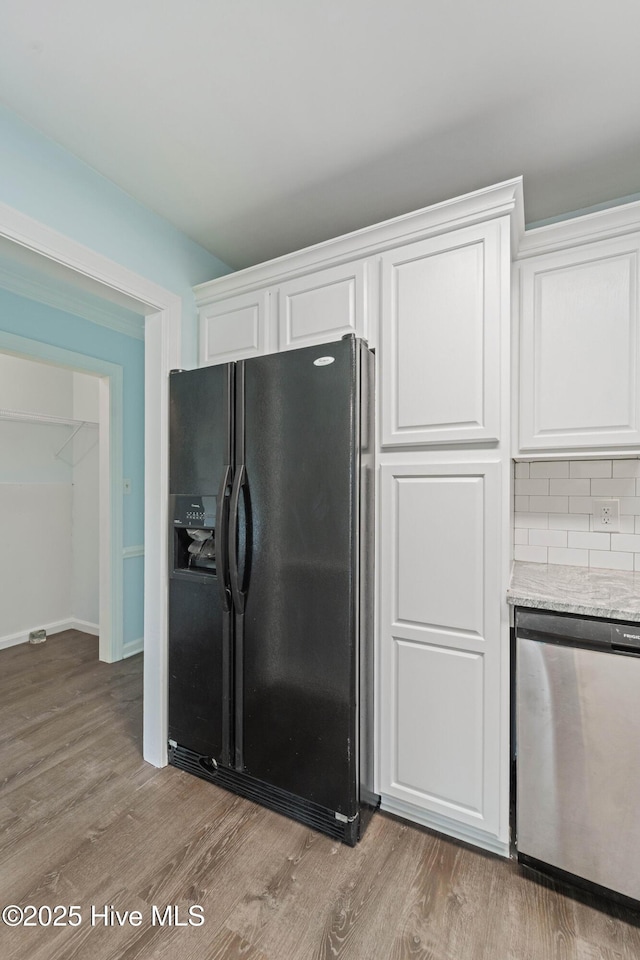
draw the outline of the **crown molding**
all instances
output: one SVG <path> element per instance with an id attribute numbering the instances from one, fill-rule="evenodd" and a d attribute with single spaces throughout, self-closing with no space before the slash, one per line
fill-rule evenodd
<path id="1" fill-rule="evenodd" d="M 521 260 L 531 257 L 554 252 L 579 245 L 626 235 L 640 230 L 640 201 L 636 201 L 535 228 L 524 233 L 519 248 L 516 259 Z"/>
<path id="2" fill-rule="evenodd" d="M 511 218 L 511 239 L 514 256 L 524 229 L 522 176 L 511 180 L 418 210 L 303 249 L 298 251 L 236 272 L 193 287 L 197 306 L 201 307 L 240 292 L 249 292 L 269 284 L 276 284 L 303 274 L 311 269 L 322 269 L 358 258 L 373 256 L 390 248 L 498 217 L 507 216 Z"/>

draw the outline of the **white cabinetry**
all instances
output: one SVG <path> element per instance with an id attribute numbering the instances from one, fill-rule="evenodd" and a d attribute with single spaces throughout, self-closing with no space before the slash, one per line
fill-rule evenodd
<path id="1" fill-rule="evenodd" d="M 505 249 L 508 263 L 509 218 L 500 218 L 391 250 L 381 256 L 384 362 L 382 421 L 382 440 L 385 445 L 416 443 L 454 443 L 499 439 L 501 298 L 500 271 Z"/>
<path id="2" fill-rule="evenodd" d="M 353 333 L 367 340 L 371 339 L 370 321 L 367 309 L 367 279 L 368 263 L 363 259 L 339 266 L 314 272 L 282 283 L 278 289 L 278 346 L 280 350 L 315 344 L 339 339 L 346 334 Z"/>
<path id="3" fill-rule="evenodd" d="M 373 345 L 375 333 L 370 306 L 371 264 L 364 258 L 322 269 L 312 269 L 310 264 L 306 272 L 275 282 L 280 277 L 264 278 L 264 285 L 254 288 L 246 274 L 252 274 L 251 270 L 225 277 L 204 286 L 208 292 L 213 291 L 213 299 L 197 297 L 199 308 L 200 365 L 244 359 L 266 353 L 339 340 L 345 334 L 353 333 Z"/>
<path id="4" fill-rule="evenodd" d="M 417 807 L 430 814 L 429 825 L 447 829 L 452 819 L 472 830 L 460 834 L 477 840 L 476 831 L 497 837 L 500 824 L 500 779 L 502 731 L 501 662 L 501 562 L 503 518 L 500 463 L 449 463 L 382 466 L 381 489 L 381 554 L 387 570 L 381 597 L 380 617 L 383 640 L 380 665 L 381 788 L 388 808 L 402 814 Z"/>
<path id="5" fill-rule="evenodd" d="M 640 232 L 588 242 L 580 242 L 521 260 L 518 269 L 520 289 L 519 406 L 517 454 L 574 450 L 587 453 L 613 448 L 624 449 L 640 445 L 640 343 L 639 328 Z M 600 227 L 617 214 L 609 210 L 603 215 L 590 218 L 592 225 Z M 554 230 L 548 226 L 544 235 L 547 244 L 554 240 Z"/>
<path id="6" fill-rule="evenodd" d="M 270 296 L 268 290 L 259 290 L 251 293 L 241 294 L 208 304 L 200 312 L 200 366 L 244 359 L 269 352 L 273 349 L 269 310 L 270 304 Z"/>
<path id="7" fill-rule="evenodd" d="M 520 231 L 522 212 L 521 183 L 518 179 L 407 215 L 197 287 L 202 364 L 330 341 L 353 332 L 376 348 L 377 441 L 376 656 L 377 672 L 376 781 L 384 809 L 500 853 L 508 853 L 509 700 L 507 584 L 510 571 L 510 406 L 509 401 L 511 241 Z"/>

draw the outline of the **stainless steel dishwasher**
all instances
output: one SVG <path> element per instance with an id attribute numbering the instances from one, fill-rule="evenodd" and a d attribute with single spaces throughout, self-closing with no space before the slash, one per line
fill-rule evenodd
<path id="1" fill-rule="evenodd" d="M 516 761 L 517 779 L 516 818 L 518 859 L 529 866 L 555 874 L 578 885 L 596 886 L 640 902 L 640 624 L 517 608 L 516 613 Z"/>

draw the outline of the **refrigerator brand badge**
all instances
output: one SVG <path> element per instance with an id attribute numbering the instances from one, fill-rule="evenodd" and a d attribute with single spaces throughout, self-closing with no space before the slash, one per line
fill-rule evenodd
<path id="1" fill-rule="evenodd" d="M 335 357 L 329 356 L 325 356 L 318 358 L 314 361 L 314 365 L 319 366 L 323 366 L 328 365 L 334 362 Z"/>

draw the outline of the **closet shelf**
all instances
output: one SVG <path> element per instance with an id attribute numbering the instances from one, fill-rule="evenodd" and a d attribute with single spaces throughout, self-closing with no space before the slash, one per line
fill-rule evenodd
<path id="1" fill-rule="evenodd" d="M 0 409 L 0 421 L 10 421 L 37 424 L 69 426 L 74 429 L 54 455 L 54 458 L 59 459 L 71 466 L 75 465 L 59 455 L 69 445 L 83 427 L 99 427 L 98 423 L 94 421 L 58 417 L 16 410 Z M 87 452 L 86 450 L 79 459 L 83 459 Z"/>
<path id="2" fill-rule="evenodd" d="M 5 409 L 0 409 L 0 420 L 26 422 L 46 424 L 63 425 L 72 427 L 77 426 L 93 426 L 97 427 L 98 423 L 94 421 L 55 417 L 43 414 L 31 413 L 22 411 Z"/>

